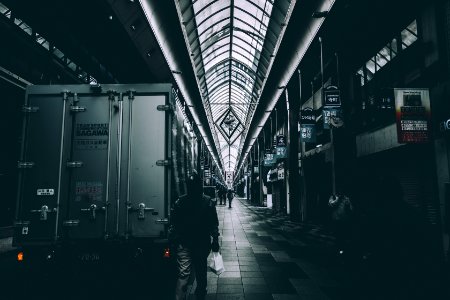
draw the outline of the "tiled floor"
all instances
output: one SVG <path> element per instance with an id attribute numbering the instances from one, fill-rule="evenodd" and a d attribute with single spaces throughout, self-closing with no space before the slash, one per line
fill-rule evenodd
<path id="1" fill-rule="evenodd" d="M 225 206 L 217 206 L 220 225 L 220 234 L 221 250 L 226 271 L 219 276 L 208 270 L 208 294 L 207 299 L 254 299 L 263 300 L 267 299 L 284 300 L 304 299 L 313 300 L 341 299 L 342 290 L 337 282 L 326 268 L 311 261 L 308 254 L 302 252 L 308 242 L 289 237 L 289 230 L 283 231 L 275 220 L 264 217 L 264 213 L 246 204 L 245 200 L 235 199 L 231 209 Z M 190 299 L 195 299 L 194 295 L 190 295 Z M 292 227 L 286 222 L 285 227 Z M 195 283 L 191 290 L 191 294 L 195 287 Z"/>

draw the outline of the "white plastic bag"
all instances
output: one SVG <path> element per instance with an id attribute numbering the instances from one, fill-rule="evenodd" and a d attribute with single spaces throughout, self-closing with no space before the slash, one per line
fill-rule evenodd
<path id="1" fill-rule="evenodd" d="M 215 274 L 219 275 L 225 271 L 223 260 L 223 259 L 220 253 L 218 252 L 212 252 L 212 254 L 210 257 L 209 267 Z"/>

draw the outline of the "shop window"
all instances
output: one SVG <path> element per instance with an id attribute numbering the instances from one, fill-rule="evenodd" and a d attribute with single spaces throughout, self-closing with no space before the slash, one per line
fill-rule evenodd
<path id="1" fill-rule="evenodd" d="M 401 32 L 402 45 L 402 49 L 405 49 L 414 43 L 418 38 L 417 26 L 417 22 L 415 21 L 414 21 L 406 28 Z"/>
<path id="2" fill-rule="evenodd" d="M 361 86 L 363 86 L 374 77 L 375 73 L 385 66 L 393 59 L 397 56 L 400 41 L 395 38 L 384 46 L 376 55 L 366 62 L 366 63 L 362 68 L 357 71 L 357 74 L 361 76 Z M 406 49 L 408 47 L 418 40 L 417 21 L 415 20 L 401 32 L 401 45 L 402 49 Z M 366 76 L 364 78 L 364 68 L 366 72 Z"/>
<path id="3" fill-rule="evenodd" d="M 357 72 L 357 75 L 360 79 L 361 86 L 365 85 L 364 84 L 364 72 L 362 67 L 361 70 L 360 68 Z"/>

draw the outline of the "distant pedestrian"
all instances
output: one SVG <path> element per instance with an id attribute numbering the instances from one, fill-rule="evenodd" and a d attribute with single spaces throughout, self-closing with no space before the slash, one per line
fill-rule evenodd
<path id="1" fill-rule="evenodd" d="M 177 256 L 178 278 L 176 286 L 176 300 L 184 300 L 186 296 L 187 286 L 191 272 L 192 266 L 195 268 L 197 287 L 195 293 L 198 300 L 205 299 L 207 283 L 207 258 L 210 251 L 219 252 L 218 231 L 218 219 L 216 209 L 214 204 L 208 196 L 203 195 L 202 190 L 202 182 L 196 172 L 187 180 L 187 194 L 182 196 L 176 201 L 171 217 L 171 238 L 177 249 Z"/>
<path id="2" fill-rule="evenodd" d="M 219 189 L 220 194 L 219 198 L 220 202 L 220 205 L 225 205 L 226 203 L 226 190 L 224 186 L 222 185 L 220 185 L 220 191 Z"/>
<path id="3" fill-rule="evenodd" d="M 229 202 L 229 208 L 233 207 L 231 206 L 233 198 L 234 198 L 234 194 L 232 189 L 228 189 L 227 194 L 227 198 Z"/>

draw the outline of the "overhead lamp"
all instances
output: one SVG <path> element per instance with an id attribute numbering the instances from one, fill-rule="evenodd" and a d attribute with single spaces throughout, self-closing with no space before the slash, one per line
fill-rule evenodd
<path id="1" fill-rule="evenodd" d="M 320 12 L 314 12 L 312 15 L 313 18 L 324 18 L 328 15 L 329 11 L 322 11 Z"/>
<path id="2" fill-rule="evenodd" d="M 113 18 L 113 16 L 111 15 L 107 18 L 110 20 L 114 19 Z"/>

